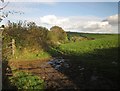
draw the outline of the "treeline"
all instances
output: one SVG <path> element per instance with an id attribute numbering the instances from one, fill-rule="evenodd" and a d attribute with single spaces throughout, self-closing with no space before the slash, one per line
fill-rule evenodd
<path id="1" fill-rule="evenodd" d="M 58 26 L 54 26 L 49 29 L 51 30 L 49 30 L 46 28 L 41 26 L 37 26 L 34 22 L 24 22 L 20 21 L 17 23 L 12 22 L 8 21 L 8 26 L 6 26 L 3 32 L 3 48 L 4 48 L 10 43 L 12 39 L 15 39 L 16 49 L 23 51 L 26 50 L 33 51 L 31 52 L 40 51 L 46 50 L 50 47 L 48 46 L 53 46 L 59 44 L 67 42 L 68 39 L 67 36 L 66 32 L 60 27 Z"/>

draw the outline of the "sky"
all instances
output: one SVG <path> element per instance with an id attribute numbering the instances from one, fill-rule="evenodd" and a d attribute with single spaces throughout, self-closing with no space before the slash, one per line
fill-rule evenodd
<path id="1" fill-rule="evenodd" d="M 7 12 L 7 11 L 20 12 L 20 13 L 9 14 L 9 16 L 2 21 L 1 24 L 6 24 L 9 19 L 12 22 L 17 22 L 20 20 L 24 21 L 27 20 L 27 22 L 33 21 L 34 22 L 39 26 L 42 26 L 47 28 L 50 29 L 51 27 L 56 25 L 61 27 L 66 31 L 78 32 L 95 33 L 118 33 L 118 2 L 58 2 L 60 1 L 56 2 L 55 0 L 50 0 L 50 2 L 47 1 L 49 0 L 45 0 L 45 2 L 41 2 L 37 0 L 35 0 L 33 3 L 33 0 L 28 0 L 32 2 L 18 2 L 14 0 L 10 0 L 13 2 L 10 2 L 6 8 L 3 10 Z M 1 4 L 1 6 L 4 6 L 6 4 Z"/>

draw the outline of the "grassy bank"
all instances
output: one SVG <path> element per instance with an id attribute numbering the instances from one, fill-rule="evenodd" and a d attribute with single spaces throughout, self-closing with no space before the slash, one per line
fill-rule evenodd
<path id="1" fill-rule="evenodd" d="M 26 61 L 39 60 L 47 60 L 51 58 L 51 55 L 48 53 L 44 51 L 33 52 L 27 51 L 22 51 L 16 50 L 16 51 L 15 55 L 11 57 L 10 61 Z"/>

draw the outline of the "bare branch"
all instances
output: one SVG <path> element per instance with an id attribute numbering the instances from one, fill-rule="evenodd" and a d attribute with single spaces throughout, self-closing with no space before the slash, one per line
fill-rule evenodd
<path id="1" fill-rule="evenodd" d="M 2 3 L 4 3 L 4 0 L 1 0 Z"/>
<path id="2" fill-rule="evenodd" d="M 3 10 L 9 3 L 8 1 L 7 4 L 0 8 L 0 10 Z M 3 2 L 4 2 L 5 1 L 3 1 Z M 1 1 L 2 1 L 2 0 L 1 0 Z"/>

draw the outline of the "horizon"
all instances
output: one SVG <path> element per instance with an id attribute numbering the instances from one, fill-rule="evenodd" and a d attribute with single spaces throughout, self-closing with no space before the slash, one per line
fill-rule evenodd
<path id="1" fill-rule="evenodd" d="M 4 11 L 8 12 L 9 10 L 15 12 L 23 12 L 20 14 L 16 14 L 18 13 L 13 14 L 9 14 L 9 16 L 2 21 L 1 24 L 4 25 L 2 24 L 6 25 L 8 20 L 9 20 L 12 22 L 16 22 L 16 23 L 21 20 L 23 21 L 27 20 L 27 22 L 35 22 L 38 26 L 42 26 L 47 28 L 49 29 L 53 26 L 59 26 L 63 28 L 66 32 L 70 31 L 71 32 L 75 32 L 94 33 L 119 33 L 118 30 L 118 3 L 116 2 L 48 2 L 26 2 L 10 2 L 6 8 L 5 7 Z"/>

